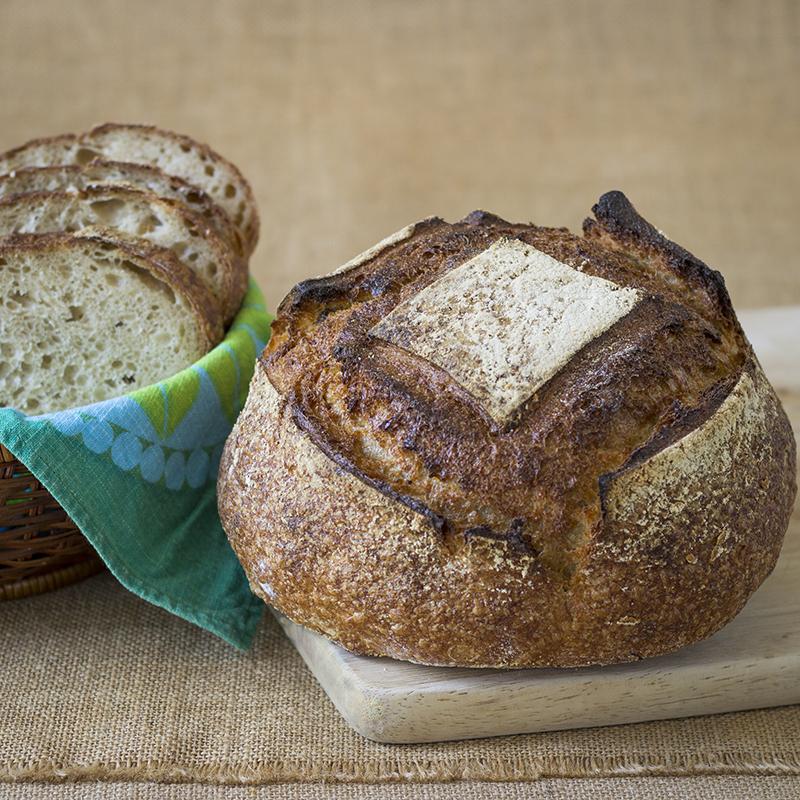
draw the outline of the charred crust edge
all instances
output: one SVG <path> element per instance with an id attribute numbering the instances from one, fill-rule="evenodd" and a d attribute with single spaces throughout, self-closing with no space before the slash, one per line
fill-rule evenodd
<path id="1" fill-rule="evenodd" d="M 278 315 L 298 310 L 307 303 L 318 303 L 322 304 L 335 298 L 340 297 L 355 286 L 355 268 L 323 276 L 304 280 L 295 285 L 279 306 Z M 430 217 L 416 223 L 411 237 L 388 247 L 386 250 L 377 253 L 362 264 L 358 264 L 359 268 L 369 264 L 377 258 L 404 244 L 426 230 L 444 224 L 444 220 L 438 217 Z M 364 287 L 369 291 L 369 285 Z"/>
<path id="2" fill-rule="evenodd" d="M 456 224 L 463 224 L 471 226 L 496 225 L 509 226 L 513 224 L 495 214 L 482 210 L 474 210 Z"/>
<path id="3" fill-rule="evenodd" d="M 319 450 L 340 468 L 353 475 L 361 481 L 386 496 L 404 505 L 414 512 L 419 514 L 426 519 L 438 534 L 443 534 L 448 526 L 448 521 L 421 502 L 411 497 L 397 492 L 386 482 L 372 478 L 366 474 L 352 461 L 334 447 L 315 420 L 304 412 L 294 396 L 285 397 L 292 419 L 299 429 L 304 432 Z"/>
<path id="4" fill-rule="evenodd" d="M 723 277 L 718 271 L 712 269 L 688 251 L 668 238 L 640 215 L 623 191 L 613 190 L 602 195 L 591 209 L 597 220 L 587 218 L 583 224 L 584 235 L 590 236 L 596 234 L 598 227 L 613 239 L 624 245 L 643 251 L 654 251 L 663 256 L 669 266 L 689 281 L 700 285 L 715 303 L 725 318 L 735 321 L 736 317 Z"/>

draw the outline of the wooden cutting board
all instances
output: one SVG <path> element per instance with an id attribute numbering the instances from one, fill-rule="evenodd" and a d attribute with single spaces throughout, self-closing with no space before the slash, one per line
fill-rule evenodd
<path id="1" fill-rule="evenodd" d="M 713 637 L 675 653 L 633 664 L 599 668 L 520 670 L 477 670 L 420 666 L 384 658 L 371 658 L 354 655 L 277 614 L 280 624 L 346 721 L 363 736 L 381 742 L 426 742 L 635 722 L 800 703 L 800 515 L 796 508 L 777 568 L 734 621 Z M 768 375 L 781 394 L 797 434 L 800 427 L 800 306 L 744 313 L 740 316 Z"/>

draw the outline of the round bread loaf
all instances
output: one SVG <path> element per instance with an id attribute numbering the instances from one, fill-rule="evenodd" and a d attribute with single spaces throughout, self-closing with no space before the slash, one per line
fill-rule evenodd
<path id="1" fill-rule="evenodd" d="M 434 218 L 407 227 L 327 277 L 302 282 L 282 302 L 243 411 L 226 446 L 220 467 L 219 504 L 222 522 L 257 594 L 286 615 L 356 652 L 440 665 L 511 667 L 607 664 L 662 654 L 709 636 L 732 619 L 776 564 L 795 493 L 795 446 L 790 426 L 737 321 L 721 276 L 643 221 L 621 192 L 603 195 L 579 238 L 565 230 L 511 223 L 480 211 L 453 225 Z"/>

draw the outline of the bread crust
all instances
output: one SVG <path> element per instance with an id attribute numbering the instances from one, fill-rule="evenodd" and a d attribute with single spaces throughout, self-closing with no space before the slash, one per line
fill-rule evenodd
<path id="1" fill-rule="evenodd" d="M 604 196 L 583 240 L 564 231 L 512 224 L 479 211 L 453 226 L 435 219 L 346 271 L 298 285 L 281 304 L 270 346 L 257 366 L 247 403 L 222 454 L 218 492 L 221 520 L 257 594 L 295 621 L 309 626 L 356 652 L 432 664 L 480 667 L 575 666 L 629 661 L 665 653 L 708 636 L 732 618 L 775 565 L 796 492 L 794 439 L 788 421 L 738 325 L 721 277 L 656 233 L 621 198 Z M 415 356 L 413 337 L 402 347 L 369 333 L 390 311 L 503 237 L 513 237 L 582 272 L 639 290 L 643 298 L 628 314 L 588 343 L 519 409 L 511 426 L 494 425 L 477 399 L 432 362 Z"/>
<path id="2" fill-rule="evenodd" d="M 208 145 L 188 136 L 160 128 L 154 125 L 107 122 L 94 127 L 81 137 L 82 142 L 88 143 L 108 133 L 131 130 L 171 140 L 182 147 L 187 147 L 198 152 L 202 158 L 223 166 L 233 178 L 243 194 L 243 202 L 246 206 L 246 218 L 243 222 L 243 231 L 250 255 L 253 252 L 258 241 L 260 230 L 260 221 L 256 200 L 251 186 L 237 166 L 219 154 Z"/>

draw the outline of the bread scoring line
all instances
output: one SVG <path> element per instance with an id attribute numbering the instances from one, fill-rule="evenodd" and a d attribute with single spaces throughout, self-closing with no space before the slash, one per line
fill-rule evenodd
<path id="1" fill-rule="evenodd" d="M 504 426 L 524 402 L 571 361 L 578 352 L 630 312 L 645 295 L 640 291 L 580 271 L 517 239 L 503 237 L 463 264 L 448 272 L 415 295 L 402 302 L 368 331 L 371 335 L 401 347 L 445 370 L 455 382 L 476 398 L 494 421 Z"/>

